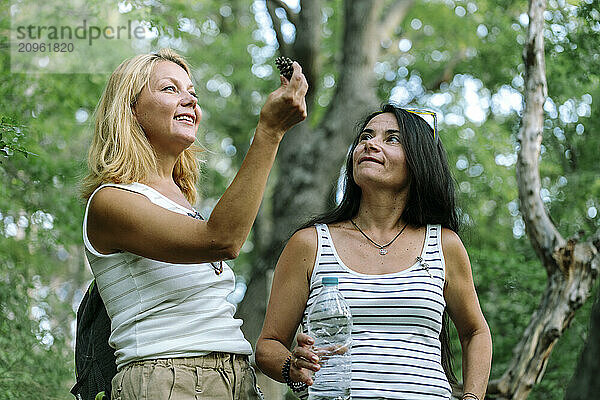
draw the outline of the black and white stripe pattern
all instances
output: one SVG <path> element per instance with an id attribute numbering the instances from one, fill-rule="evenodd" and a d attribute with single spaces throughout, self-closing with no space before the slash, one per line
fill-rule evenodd
<path id="1" fill-rule="evenodd" d="M 310 292 L 306 310 L 310 308 L 321 287 L 321 278 L 325 276 L 338 276 L 340 290 L 350 306 L 353 317 L 352 376 L 352 399 L 402 399 L 407 400 L 450 399 L 451 389 L 441 364 L 441 346 L 439 338 L 445 303 L 443 293 L 445 275 L 443 254 L 441 248 L 441 226 L 428 225 L 425 241 L 421 255 L 422 259 L 403 271 L 380 275 L 361 274 L 350 269 L 342 261 L 337 253 L 327 225 L 317 225 L 318 241 L 318 252 L 310 284 Z M 302 322 L 305 333 L 307 312 L 305 311 Z"/>

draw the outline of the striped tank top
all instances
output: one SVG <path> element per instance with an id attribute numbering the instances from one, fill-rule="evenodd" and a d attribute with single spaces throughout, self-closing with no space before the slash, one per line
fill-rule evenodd
<path id="1" fill-rule="evenodd" d="M 121 252 L 104 255 L 95 250 L 87 236 L 87 218 L 90 201 L 98 190 L 107 186 L 116 187 L 146 196 L 152 203 L 176 213 L 192 215 L 195 211 L 179 205 L 152 188 L 141 183 L 101 185 L 89 198 L 84 217 L 83 234 L 86 255 L 111 321 L 110 345 L 115 348 L 116 361 L 118 369 L 131 362 L 151 359 L 202 356 L 214 351 L 249 355 L 252 351 L 251 345 L 246 341 L 240 328 L 242 321 L 234 318 L 236 306 L 227 301 L 227 296 L 235 289 L 235 277 L 233 271 L 223 262 L 223 273 L 217 275 L 211 263 L 191 264 L 177 264 L 157 261 L 127 252 Z"/>
<path id="2" fill-rule="evenodd" d="M 318 251 L 310 283 L 310 291 L 302 322 L 303 331 L 307 332 L 306 326 L 307 312 L 321 289 L 321 279 L 325 276 L 337 276 L 339 281 L 339 289 L 350 306 L 353 319 L 352 370 L 351 399 L 448 400 L 451 395 L 451 389 L 441 363 L 441 344 L 439 339 L 445 302 L 443 292 L 445 277 L 445 267 L 441 244 L 441 226 L 428 224 L 424 244 L 419 261 L 403 271 L 378 275 L 369 275 L 356 272 L 344 265 L 335 248 L 327 225 L 316 225 L 318 240 Z"/>

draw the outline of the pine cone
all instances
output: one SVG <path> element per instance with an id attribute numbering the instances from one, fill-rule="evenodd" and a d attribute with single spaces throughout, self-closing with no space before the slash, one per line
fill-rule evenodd
<path id="1" fill-rule="evenodd" d="M 277 67 L 280 72 L 280 74 L 287 78 L 289 81 L 291 78 L 293 73 L 293 69 L 292 65 L 293 61 L 289 58 L 281 56 L 277 58 L 276 57 L 275 63 Z"/>

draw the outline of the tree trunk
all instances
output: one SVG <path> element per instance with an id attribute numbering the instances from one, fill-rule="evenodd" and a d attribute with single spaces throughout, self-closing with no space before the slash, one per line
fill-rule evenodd
<path id="1" fill-rule="evenodd" d="M 281 145 L 277 159 L 277 174 L 279 178 L 275 184 L 271 204 L 263 204 L 263 208 L 273 208 L 267 212 L 261 212 L 257 222 L 260 227 L 255 233 L 255 239 L 259 244 L 257 248 L 261 261 L 253 270 L 244 301 L 239 305 L 237 316 L 244 319 L 243 331 L 249 341 L 254 344 L 260 332 L 266 308 L 267 292 L 265 272 L 274 267 L 285 242 L 296 227 L 313 215 L 323 211 L 328 203 L 332 202 L 335 185 L 348 147 L 354 135 L 354 123 L 369 109 L 377 105 L 373 68 L 378 55 L 379 42 L 376 38 L 377 6 L 382 0 L 356 0 L 345 3 L 344 14 L 345 25 L 342 48 L 342 61 L 335 95 L 320 125 L 313 128 L 308 120 L 297 126 L 287 133 Z M 293 19 L 298 21 L 297 29 L 297 40 L 293 43 L 290 55 L 297 58 L 309 74 L 311 86 L 316 86 L 319 54 L 314 46 L 308 46 L 307 41 L 315 41 L 315 35 L 320 34 L 319 26 L 312 18 L 321 13 L 322 1 L 303 2 L 302 12 Z M 308 93 L 307 104 L 310 111 L 314 106 L 314 93 Z M 263 218 L 272 219 L 272 223 L 263 222 Z"/>
<path id="2" fill-rule="evenodd" d="M 540 303 L 523 334 L 522 338 L 513 351 L 514 357 L 508 369 L 499 380 L 491 382 L 487 393 L 493 398 L 518 400 L 526 399 L 534 385 L 542 379 L 547 362 L 554 345 L 569 325 L 575 313 L 588 296 L 597 274 L 600 260 L 597 249 L 591 242 L 581 243 L 574 237 L 566 241 L 557 230 L 549 217 L 539 194 L 541 188 L 538 162 L 540 155 L 544 117 L 543 107 L 547 92 L 544 53 L 544 22 L 545 0 L 529 0 L 529 26 L 528 37 L 523 54 L 525 65 L 525 105 L 519 137 L 520 146 L 516 170 L 521 210 L 531 244 L 546 270 L 548 278 L 547 286 Z"/>
<path id="3" fill-rule="evenodd" d="M 590 327 L 586 343 L 582 351 L 572 379 L 566 392 L 565 400 L 588 400 L 598 396 L 600 392 L 600 379 L 598 379 L 598 374 L 600 370 L 600 287 L 599 285 L 595 304 L 592 310 Z"/>

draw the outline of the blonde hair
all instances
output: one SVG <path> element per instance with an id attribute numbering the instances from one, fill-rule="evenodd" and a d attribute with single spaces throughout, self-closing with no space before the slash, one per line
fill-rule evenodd
<path id="1" fill-rule="evenodd" d="M 157 158 L 154 150 L 133 113 L 132 108 L 144 86 L 148 84 L 153 67 L 161 61 L 170 61 L 182 67 L 190 77 L 189 67 L 182 57 L 170 49 L 162 49 L 156 53 L 138 55 L 121 63 L 112 74 L 102 95 L 95 112 L 95 124 L 93 138 L 88 154 L 88 172 L 82 183 L 81 193 L 83 198 L 87 200 L 96 188 L 105 183 L 121 183 L 144 182 L 153 174 L 157 172 Z M 196 185 L 199 175 L 199 164 L 196 155 L 201 149 L 194 144 L 182 152 L 176 161 L 173 171 L 173 179 L 191 204 L 196 203 L 197 193 Z"/>

